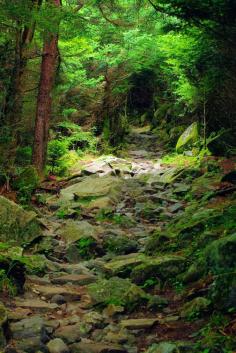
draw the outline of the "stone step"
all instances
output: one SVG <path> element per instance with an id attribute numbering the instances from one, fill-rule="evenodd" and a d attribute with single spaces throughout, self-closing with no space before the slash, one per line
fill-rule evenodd
<path id="1" fill-rule="evenodd" d="M 53 296 L 58 295 L 62 295 L 65 299 L 67 301 L 76 301 L 80 300 L 81 296 L 85 291 L 82 287 L 77 287 L 77 288 L 70 286 L 58 286 L 52 285 L 50 286 L 34 285 L 30 288 L 33 292 L 42 296 L 46 299 L 51 299 Z"/>
<path id="2" fill-rule="evenodd" d="M 50 280 L 54 284 L 59 284 L 63 285 L 66 284 L 71 283 L 75 285 L 81 286 L 96 282 L 96 277 L 92 275 L 80 274 L 82 275 L 73 274 L 69 274 L 67 275 L 63 275 L 59 277 L 56 277 Z"/>

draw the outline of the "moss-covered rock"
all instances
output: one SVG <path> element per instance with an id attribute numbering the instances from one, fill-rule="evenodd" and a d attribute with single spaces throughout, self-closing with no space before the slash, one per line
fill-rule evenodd
<path id="1" fill-rule="evenodd" d="M 185 304 L 181 309 L 181 314 L 180 312 L 181 317 L 190 319 L 199 317 L 201 315 L 205 312 L 207 312 L 211 303 L 212 302 L 208 299 L 203 297 L 198 297 Z"/>
<path id="2" fill-rule="evenodd" d="M 71 263 L 77 263 L 82 260 L 88 260 L 96 257 L 100 255 L 101 256 L 105 253 L 94 237 L 88 236 L 84 236 L 86 237 L 81 237 L 80 239 L 73 243 L 68 245 L 67 249 L 66 250 L 66 256 L 67 260 Z"/>
<path id="3" fill-rule="evenodd" d="M 176 126 L 172 128 L 171 129 L 169 133 L 170 138 L 169 143 L 170 145 L 174 147 L 176 144 L 180 135 L 185 131 L 185 126 L 181 125 L 177 126 Z"/>
<path id="4" fill-rule="evenodd" d="M 179 154 L 180 153 L 187 149 L 192 148 L 194 143 L 196 143 L 199 137 L 198 128 L 198 124 L 199 123 L 195 122 L 189 126 L 183 133 L 179 138 L 176 145 L 176 150 Z"/>
<path id="5" fill-rule="evenodd" d="M 84 238 L 91 237 L 95 239 L 96 232 L 96 228 L 86 221 L 82 221 L 78 222 L 73 220 L 67 220 L 62 226 L 59 233 L 60 235 L 65 241 L 68 244 L 74 243 L 82 238 Z"/>
<path id="6" fill-rule="evenodd" d="M 124 279 L 116 277 L 113 277 L 108 280 L 102 279 L 95 283 L 88 286 L 88 291 L 91 297 L 94 304 L 98 304 L 102 306 L 106 306 L 110 304 L 118 305 L 119 306 L 123 306 L 130 310 L 137 306 L 141 302 L 148 300 L 146 293 L 140 288 L 136 285 L 132 283 L 129 279 Z"/>
<path id="7" fill-rule="evenodd" d="M 163 342 L 158 344 L 154 344 L 144 353 L 179 353 L 179 351 L 177 345 L 175 343 L 167 342 Z"/>
<path id="8" fill-rule="evenodd" d="M 150 278 L 159 278 L 163 280 L 174 277 L 183 271 L 185 267 L 186 261 L 185 257 L 174 255 L 164 255 L 154 258 L 146 258 L 144 262 L 133 269 L 131 274 L 131 278 L 135 283 L 142 284 Z"/>
<path id="9" fill-rule="evenodd" d="M 231 235 L 230 235 L 214 241 L 206 247 L 203 256 L 205 261 L 205 265 L 207 269 L 214 273 L 219 273 L 235 269 L 236 263 L 236 258 L 234 255 L 236 252 L 236 233 Z"/>
<path id="10" fill-rule="evenodd" d="M 25 168 L 24 168 L 14 181 L 13 186 L 14 188 L 18 190 L 22 190 L 27 188 L 30 191 L 32 191 L 38 186 L 39 182 L 39 178 L 38 174 L 36 170 L 33 166 L 29 166 Z"/>
<path id="11" fill-rule="evenodd" d="M 37 222 L 36 213 L 30 212 L 25 211 L 22 207 L 0 195 L 0 241 L 5 241 L 14 243 L 19 244 L 29 244 L 41 234 L 40 226 L 38 220 Z"/>
<path id="12" fill-rule="evenodd" d="M 128 276 L 133 268 L 140 264 L 144 263 L 146 256 L 141 253 L 133 253 L 131 254 L 118 256 L 113 259 L 104 265 L 104 267 L 105 271 L 111 275 L 113 275 Z"/>
<path id="13" fill-rule="evenodd" d="M 22 274 L 22 279 L 26 270 L 29 273 L 43 273 L 46 267 L 46 258 L 42 255 L 32 255 L 24 254 L 23 248 L 11 245 L 10 243 L 6 243 L 0 242 L 0 263 L 2 268 L 6 269 L 9 275 L 20 279 Z"/>
<path id="14" fill-rule="evenodd" d="M 105 249 L 109 252 L 119 255 L 123 255 L 131 253 L 136 252 L 138 248 L 138 244 L 135 240 L 131 239 L 126 236 L 118 236 L 113 235 L 106 237 L 106 238 L 103 245 Z"/>

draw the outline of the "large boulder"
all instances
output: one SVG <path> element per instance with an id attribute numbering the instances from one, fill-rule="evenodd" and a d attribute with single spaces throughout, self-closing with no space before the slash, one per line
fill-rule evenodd
<path id="1" fill-rule="evenodd" d="M 198 127 L 198 123 L 196 122 L 194 122 L 187 128 L 179 138 L 176 145 L 176 151 L 179 153 L 184 152 L 182 151 L 190 149 L 192 148 L 194 143 L 197 142 L 197 141 L 199 137 Z"/>
<path id="2" fill-rule="evenodd" d="M 40 236 L 41 232 L 39 223 L 36 217 L 36 213 L 30 212 L 25 211 L 22 207 L 15 203 L 0 195 L 0 241 L 6 241 L 19 244 L 26 243 L 31 243 L 35 239 Z"/>
<path id="3" fill-rule="evenodd" d="M 122 181 L 120 178 L 112 176 L 103 176 L 91 175 L 82 179 L 81 181 L 69 186 L 62 190 L 59 198 L 55 197 L 55 196 L 48 198 L 47 203 L 50 207 L 57 208 L 63 207 L 78 208 L 85 210 L 85 212 L 89 212 L 93 210 L 107 209 L 112 210 L 119 199 L 119 195 L 121 194 L 121 187 Z"/>
<path id="4" fill-rule="evenodd" d="M 78 199 L 90 198 L 94 198 L 98 197 L 105 196 L 115 191 L 119 190 L 121 182 L 119 178 L 109 176 L 101 177 L 91 176 L 85 178 L 82 182 L 72 185 L 62 190 L 61 195 L 61 199 L 70 201 L 74 199 L 75 196 Z"/>
<path id="5" fill-rule="evenodd" d="M 198 297 L 196 298 L 195 298 L 191 301 L 184 304 L 182 308 L 180 313 L 181 317 L 189 319 L 197 318 L 204 313 L 207 312 L 211 303 L 212 302 L 208 299 L 203 297 Z"/>
<path id="6" fill-rule="evenodd" d="M 98 237 L 99 229 L 86 221 L 82 221 L 78 222 L 71 220 L 67 220 L 61 228 L 59 232 L 60 236 L 64 239 L 67 245 L 66 251 L 66 255 L 67 259 L 70 263 L 78 263 L 82 259 L 89 259 L 95 256 L 103 253 L 101 246 L 99 244 Z"/>
<path id="7" fill-rule="evenodd" d="M 231 269 L 231 270 L 235 269 L 236 263 L 236 259 L 234 255 L 236 250 L 236 233 L 225 237 L 214 241 L 208 245 L 204 253 L 204 257 L 206 265 L 208 269 L 215 273 L 224 272 Z"/>
<path id="8" fill-rule="evenodd" d="M 26 352 L 36 352 L 37 350 L 41 350 L 44 352 L 46 349 L 44 342 L 49 339 L 48 338 L 45 325 L 44 324 L 44 319 L 39 316 L 31 316 L 33 317 L 26 318 L 16 322 L 11 323 L 9 328 L 11 333 L 12 339 L 16 342 L 14 342 L 17 349 L 22 350 Z"/>

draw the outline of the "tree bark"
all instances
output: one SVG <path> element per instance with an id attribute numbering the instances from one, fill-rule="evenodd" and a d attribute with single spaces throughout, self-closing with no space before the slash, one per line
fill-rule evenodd
<path id="1" fill-rule="evenodd" d="M 46 161 L 47 148 L 48 138 L 49 124 L 51 111 L 52 101 L 52 91 L 54 83 L 55 74 L 58 56 L 58 33 L 54 34 L 50 33 L 47 35 L 44 43 L 42 59 L 39 89 L 37 101 L 36 118 L 35 122 L 34 137 L 33 156 L 32 161 L 34 165 L 40 174 L 42 174 Z M 61 0 L 53 0 L 54 6 L 61 7 Z"/>

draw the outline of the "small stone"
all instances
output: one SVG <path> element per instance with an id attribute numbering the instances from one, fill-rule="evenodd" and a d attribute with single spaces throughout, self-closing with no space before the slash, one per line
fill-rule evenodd
<path id="1" fill-rule="evenodd" d="M 66 303 L 66 301 L 63 295 L 58 294 L 54 295 L 51 299 L 51 303 L 55 303 L 59 305 L 61 305 L 65 303 Z"/>
<path id="2" fill-rule="evenodd" d="M 54 334 L 55 337 L 59 338 L 64 341 L 68 344 L 73 344 L 71 343 L 79 342 L 81 339 L 81 323 L 80 323 L 73 325 L 61 326 L 57 329 L 56 330 Z"/>
<path id="3" fill-rule="evenodd" d="M 50 353 L 69 353 L 69 349 L 67 345 L 61 339 L 57 338 L 52 340 L 47 344 L 47 347 Z"/>
<path id="4" fill-rule="evenodd" d="M 99 327 L 101 323 L 103 323 L 104 320 L 102 315 L 95 311 L 93 311 L 86 313 L 83 317 L 83 323 L 91 325 L 94 327 Z"/>
<path id="5" fill-rule="evenodd" d="M 106 317 L 112 317 L 119 313 L 125 312 L 124 311 L 124 307 L 115 305 L 113 304 L 109 304 L 103 311 L 103 315 Z"/>

